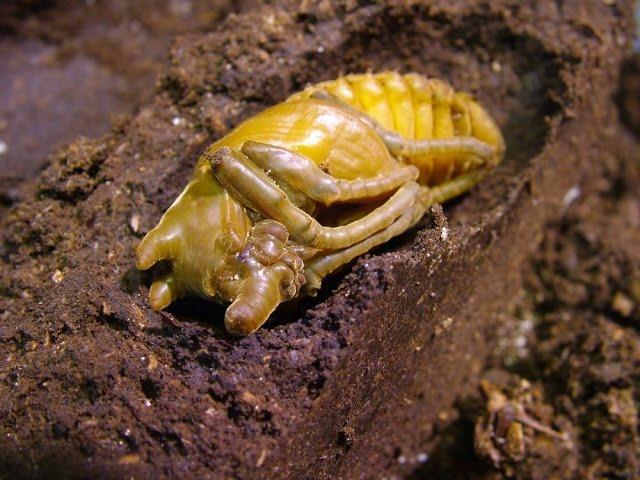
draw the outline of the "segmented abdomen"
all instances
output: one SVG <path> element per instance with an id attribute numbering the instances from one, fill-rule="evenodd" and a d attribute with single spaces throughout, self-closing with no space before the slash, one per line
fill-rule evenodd
<path id="1" fill-rule="evenodd" d="M 459 136 L 471 136 L 495 146 L 497 155 L 502 155 L 504 144 L 500 130 L 487 112 L 466 92 L 457 92 L 446 82 L 435 79 L 429 79 L 417 74 L 400 75 L 396 72 L 383 72 L 376 74 L 359 74 L 343 76 L 335 80 L 315 84 L 292 96 L 290 100 L 308 96 L 318 90 L 324 90 L 373 117 L 385 128 L 396 132 L 409 139 L 444 139 Z M 413 158 L 409 160 L 420 168 L 422 181 L 431 184 L 439 183 L 468 170 L 474 165 L 474 159 L 467 155 Z"/>

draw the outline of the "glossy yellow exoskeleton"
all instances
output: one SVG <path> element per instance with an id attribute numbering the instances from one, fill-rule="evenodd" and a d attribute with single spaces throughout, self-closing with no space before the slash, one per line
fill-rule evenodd
<path id="1" fill-rule="evenodd" d="M 208 148 L 198 162 L 191 182 L 137 248 L 137 268 L 146 270 L 159 260 L 171 260 L 171 271 L 153 282 L 149 294 L 152 307 L 159 311 L 181 296 L 196 295 L 230 304 L 224 317 L 228 332 L 243 335 L 258 330 L 280 303 L 303 293 L 314 294 L 324 277 L 345 263 L 411 228 L 432 204 L 457 196 L 477 183 L 484 174 L 501 160 L 505 148 L 501 132 L 487 112 L 467 94 L 454 91 L 448 84 L 416 74 L 387 73 L 352 75 L 317 84 L 250 118 Z"/>

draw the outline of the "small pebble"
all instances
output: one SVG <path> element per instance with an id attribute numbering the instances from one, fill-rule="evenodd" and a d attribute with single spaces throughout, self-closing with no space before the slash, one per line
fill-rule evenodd
<path id="1" fill-rule="evenodd" d="M 580 196 L 581 192 L 580 188 L 576 186 L 574 186 L 568 190 L 563 199 L 563 205 L 568 206 L 572 203 Z"/>
<path id="2" fill-rule="evenodd" d="M 64 274 L 59 270 L 55 270 L 55 271 L 51 277 L 52 281 L 57 284 L 61 283 L 62 282 L 64 278 Z"/>
<path id="3" fill-rule="evenodd" d="M 617 292 L 614 296 L 612 304 L 612 309 L 624 317 L 629 317 L 633 312 L 635 305 L 631 298 L 621 292 Z"/>
<path id="4" fill-rule="evenodd" d="M 139 232 L 140 222 L 140 216 L 138 213 L 134 213 L 131 217 L 129 223 L 129 225 L 131 229 L 134 233 L 138 233 Z"/>
<path id="5" fill-rule="evenodd" d="M 172 124 L 175 126 L 178 126 L 183 123 L 183 119 L 179 117 L 174 117 L 172 120 Z"/>
<path id="6" fill-rule="evenodd" d="M 8 146 L 7 143 L 1 140 L 0 141 L 0 155 L 6 154 L 8 150 Z"/>
<path id="7" fill-rule="evenodd" d="M 420 463 L 425 463 L 428 461 L 429 457 L 430 456 L 426 453 L 419 453 L 416 457 L 417 462 Z"/>
<path id="8" fill-rule="evenodd" d="M 443 227 L 441 231 L 441 240 L 446 241 L 448 237 L 449 232 L 447 227 Z"/>

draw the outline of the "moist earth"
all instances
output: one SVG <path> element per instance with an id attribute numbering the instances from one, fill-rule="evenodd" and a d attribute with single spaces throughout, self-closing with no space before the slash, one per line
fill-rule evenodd
<path id="1" fill-rule="evenodd" d="M 467 397 L 460 398 L 452 413 L 455 420 L 443 423 L 438 447 L 431 461 L 415 473 L 411 478 L 637 478 L 640 473 L 640 440 L 638 426 L 640 347 L 640 248 L 640 158 L 637 140 L 623 127 L 619 125 L 607 132 L 607 150 L 603 150 L 597 176 L 566 193 L 562 218 L 547 224 L 541 244 L 523 267 L 524 284 L 520 293 L 503 313 L 499 344 L 481 377 L 545 425 L 565 434 L 564 440 L 524 425 L 521 442 L 515 451 L 508 449 L 508 427 L 517 421 L 513 417 L 503 420 L 502 431 L 483 432 L 481 428 L 491 408 L 482 388 Z M 488 442 L 493 455 L 489 456 L 481 445 Z M 491 426 L 497 430 L 499 422 L 497 418 Z M 469 462 L 458 462 L 458 458 L 473 459 Z"/>
<path id="2" fill-rule="evenodd" d="M 502 2 L 274 2 L 228 18 L 211 32 L 177 38 L 155 93 L 133 115 L 121 118 L 103 138 L 81 139 L 54 153 L 39 176 L 21 185 L 21 198 L 2 219 L 0 290 L 0 471 L 6 478 L 167 477 L 240 478 L 454 478 L 633 478 L 638 476 L 638 235 L 638 142 L 618 121 L 613 99 L 623 56 L 631 39 L 631 2 Z M 438 76 L 478 96 L 504 129 L 509 151 L 506 162 L 477 189 L 444 210 L 436 206 L 418 228 L 368 256 L 328 282 L 320 296 L 285 309 L 263 330 L 242 340 L 229 337 L 222 327 L 223 307 L 187 300 L 163 314 L 150 311 L 146 299 L 149 276 L 135 271 L 133 249 L 183 187 L 201 150 L 239 121 L 309 83 L 329 79 L 346 72 L 387 68 Z"/>
<path id="3" fill-rule="evenodd" d="M 244 8 L 246 3 L 215 0 L 192 2 L 188 0 L 118 0 L 105 2 L 64 0 L 2 2 L 0 6 L 0 82 L 0 138 L 7 150 L 0 155 L 0 192 L 5 203 L 15 200 L 17 180 L 31 176 L 43 166 L 46 156 L 62 145 L 80 136 L 98 136 L 107 132 L 113 119 L 129 113 L 153 96 L 155 79 L 165 65 L 167 48 L 175 35 L 210 29 L 231 10 Z"/>

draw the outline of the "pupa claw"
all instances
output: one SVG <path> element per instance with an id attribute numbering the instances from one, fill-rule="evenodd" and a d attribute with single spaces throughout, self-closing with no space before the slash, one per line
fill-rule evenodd
<path id="1" fill-rule="evenodd" d="M 288 259 L 286 263 L 282 260 L 272 265 L 266 266 L 254 262 L 254 269 L 251 273 L 243 282 L 237 295 L 227 309 L 225 315 L 225 325 L 227 330 L 234 335 L 246 335 L 255 331 L 263 325 L 279 304 L 292 298 L 298 293 L 305 279 L 301 271 L 295 270 L 296 265 L 303 268 L 302 260 L 294 262 Z M 282 258 L 293 256 L 291 252 L 285 252 Z"/>
<path id="2" fill-rule="evenodd" d="M 179 293 L 177 290 L 175 278 L 170 274 L 153 282 L 150 288 L 149 295 L 149 299 L 152 309 L 156 311 L 162 310 L 170 305 L 175 300 L 179 297 Z"/>
<path id="3" fill-rule="evenodd" d="M 253 332 L 263 325 L 271 314 L 283 299 L 281 289 L 282 281 L 279 274 L 282 269 L 276 269 L 269 267 L 261 267 L 253 272 L 243 283 L 236 298 L 227 309 L 225 315 L 225 325 L 227 330 L 234 335 L 246 335 Z"/>

